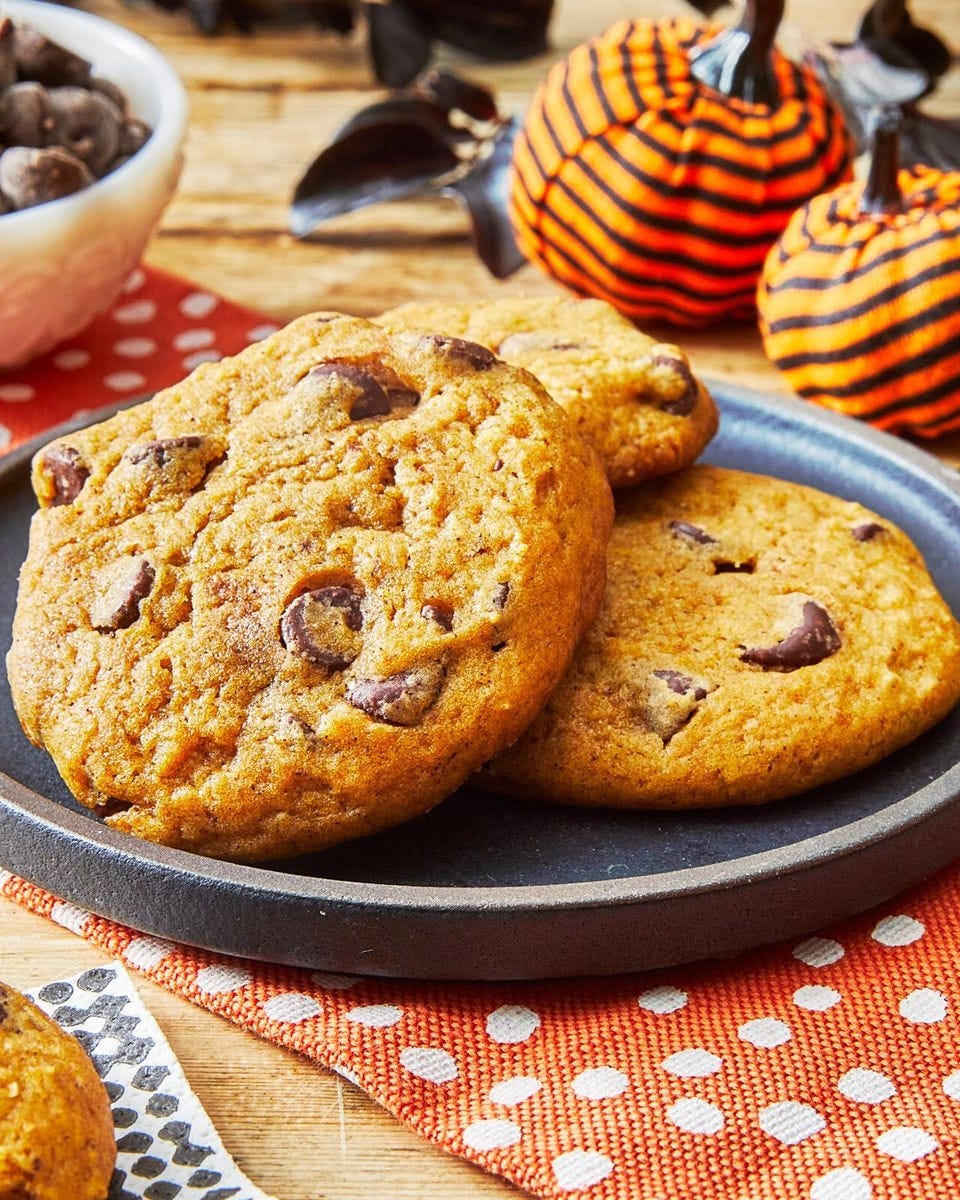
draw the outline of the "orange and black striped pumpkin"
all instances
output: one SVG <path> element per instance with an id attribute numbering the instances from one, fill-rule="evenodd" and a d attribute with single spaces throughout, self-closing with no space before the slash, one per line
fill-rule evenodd
<path id="1" fill-rule="evenodd" d="M 664 319 L 682 325 L 704 325 L 720 319 L 754 317 L 757 279 L 765 256 L 796 208 L 811 196 L 850 177 L 854 150 L 842 117 L 811 69 L 791 62 L 773 44 L 784 0 L 748 0 L 743 23 L 736 29 L 707 28 L 685 19 L 627 20 L 577 48 L 548 74 L 534 98 L 515 143 L 509 201 L 510 218 L 521 253 L 575 292 L 605 299 L 633 319 Z"/>
<path id="2" fill-rule="evenodd" d="M 798 395 L 891 431 L 929 438 L 960 429 L 960 172 L 943 172 L 924 166 L 898 171 L 897 115 L 887 116 L 877 124 L 868 179 L 814 198 L 799 210 L 768 257 L 758 292 L 760 326 L 766 353 Z"/>

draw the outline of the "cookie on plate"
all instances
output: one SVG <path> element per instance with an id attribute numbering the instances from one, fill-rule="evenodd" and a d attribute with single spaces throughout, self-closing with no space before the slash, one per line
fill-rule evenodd
<path id="1" fill-rule="evenodd" d="M 643 333 L 604 301 L 593 299 L 517 297 L 469 304 L 409 303 L 384 313 L 376 320 L 390 327 L 433 329 L 484 344 L 509 363 L 532 371 L 573 419 L 584 437 L 598 451 L 613 487 L 621 487 L 671 473 L 694 461 L 717 430 L 718 418 L 714 401 L 694 374 L 684 353 L 676 345 L 657 342 Z"/>
<path id="2" fill-rule="evenodd" d="M 618 498 L 618 511 L 608 553 L 608 587 L 601 610 L 562 682 L 526 735 L 477 776 L 483 786 L 570 804 L 669 809 L 760 803 L 793 794 L 859 770 L 910 741 L 942 718 L 960 697 L 960 628 L 932 581 L 917 549 L 895 525 L 858 505 L 797 484 L 702 464 Z"/>
<path id="3" fill-rule="evenodd" d="M 47 446 L 34 459 L 34 483 L 40 503 L 21 580 L 8 668 L 16 707 L 27 735 L 48 750 L 73 794 L 117 829 L 212 856 L 252 861 L 302 853 L 387 827 L 429 809 L 527 725 L 564 671 L 601 598 L 613 499 L 596 456 L 533 376 L 503 364 L 486 348 L 453 338 L 384 328 L 337 314 L 312 314 L 229 360 L 201 366 L 188 380 L 94 427 Z"/>
<path id="4" fill-rule="evenodd" d="M 23 995 L 0 982 L 0 1197 L 18 1200 L 105 1200 L 117 1155 L 113 1120 L 108 1096 L 94 1066 L 76 1038 L 66 1032 Z"/>

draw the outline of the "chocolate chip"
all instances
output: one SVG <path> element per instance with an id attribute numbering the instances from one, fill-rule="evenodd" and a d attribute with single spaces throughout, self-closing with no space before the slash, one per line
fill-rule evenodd
<path id="1" fill-rule="evenodd" d="M 887 532 L 884 526 L 875 522 L 868 522 L 852 528 L 851 532 L 854 539 L 859 542 L 865 542 L 873 540 L 874 538 Z"/>
<path id="2" fill-rule="evenodd" d="M 492 599 L 492 604 L 495 609 L 502 612 L 506 605 L 510 590 L 510 586 L 508 582 L 501 582 L 495 588 Z"/>
<path id="3" fill-rule="evenodd" d="M 452 631 L 454 612 L 452 606 L 444 603 L 430 603 L 422 605 L 421 615 L 427 619 L 432 620 L 447 632 Z"/>
<path id="4" fill-rule="evenodd" d="M 0 89 L 7 89 L 17 81 L 17 69 L 14 44 L 14 26 L 12 20 L 8 17 L 1 17 L 0 22 Z"/>
<path id="5" fill-rule="evenodd" d="M 15 210 L 22 210 L 73 194 L 94 183 L 94 176 L 87 166 L 73 155 L 57 147 L 39 149 L 30 147 L 11 146 L 0 155 L 0 190 Z"/>
<path id="6" fill-rule="evenodd" d="M 506 336 L 499 344 L 497 351 L 500 356 L 507 360 L 528 355 L 541 351 L 551 351 L 558 352 L 581 349 L 583 344 L 559 339 L 555 335 L 547 332 L 521 331 Z"/>
<path id="7" fill-rule="evenodd" d="M 54 122 L 50 111 L 49 94 L 43 86 L 34 82 L 23 81 L 9 87 L 0 94 L 0 145 L 39 148 L 47 145 Z"/>
<path id="8" fill-rule="evenodd" d="M 69 85 L 88 85 L 91 73 L 91 63 L 85 59 L 48 38 L 43 34 L 25 25 L 20 25 L 14 31 L 14 45 L 19 77 L 23 79 L 36 81 L 50 87 Z"/>
<path id="9" fill-rule="evenodd" d="M 348 414 L 351 420 L 359 420 L 381 415 L 385 415 L 391 412 L 391 401 L 387 390 L 373 372 L 367 368 L 358 364 L 342 362 L 326 362 L 313 367 L 308 374 L 309 379 L 318 379 L 333 377 L 346 381 L 354 395 L 349 407 Z"/>
<path id="10" fill-rule="evenodd" d="M 670 394 L 660 405 L 661 410 L 671 415 L 686 416 L 693 412 L 697 402 L 698 392 L 697 382 L 689 365 L 682 357 L 660 353 L 653 355 L 651 360 L 655 366 L 667 372 L 667 378 Z"/>
<path id="11" fill-rule="evenodd" d="M 87 165 L 94 177 L 102 177 L 112 160 L 120 153 L 120 130 L 122 115 L 113 102 L 101 93 L 80 87 L 57 87 L 48 92 L 49 105 L 54 122 L 53 141 Z"/>
<path id="12" fill-rule="evenodd" d="M 664 681 L 672 692 L 682 696 L 692 694 L 695 700 L 699 701 L 705 698 L 708 693 L 706 688 L 701 684 L 694 681 L 690 676 L 678 671 L 670 669 L 656 669 L 652 673 L 654 677 Z"/>
<path id="13" fill-rule="evenodd" d="M 487 348 L 477 343 L 464 339 L 438 334 L 425 335 L 437 350 L 447 356 L 461 361 L 478 370 L 486 370 L 496 365 L 499 360 L 494 353 Z"/>
<path id="14" fill-rule="evenodd" d="M 700 527 L 682 520 L 672 520 L 668 522 L 668 527 L 675 537 L 690 541 L 702 545 L 715 544 L 719 541 Z"/>
<path id="15" fill-rule="evenodd" d="M 752 574 L 756 568 L 756 562 L 753 558 L 743 559 L 728 559 L 714 558 L 713 565 L 715 574 L 730 573 L 737 573 Z"/>
<path id="16" fill-rule="evenodd" d="M 284 646 L 292 653 L 313 663 L 339 670 L 349 665 L 359 655 L 363 640 L 358 636 L 363 624 L 360 595 L 343 586 L 329 586 L 301 594 L 287 606 L 281 619 L 280 632 Z"/>
<path id="17" fill-rule="evenodd" d="M 787 672 L 817 663 L 835 653 L 841 646 L 840 636 L 828 612 L 818 602 L 807 600 L 803 603 L 801 624 L 794 628 L 780 641 L 773 646 L 745 649 L 740 656 L 742 661 L 770 670 Z"/>
<path id="18" fill-rule="evenodd" d="M 49 502 L 54 506 L 70 504 L 77 498 L 90 474 L 89 469 L 78 451 L 74 447 L 54 445 L 44 452 L 41 462 L 41 468 L 48 477 L 53 486 L 53 495 Z"/>
<path id="19" fill-rule="evenodd" d="M 199 435 L 182 435 L 177 437 L 156 440 L 133 446 L 124 455 L 131 464 L 146 464 L 158 467 L 166 466 L 179 452 L 199 449 L 203 444 L 203 438 Z"/>
<path id="20" fill-rule="evenodd" d="M 97 579 L 99 593 L 91 604 L 90 615 L 92 625 L 98 632 L 111 632 L 131 626 L 139 618 L 141 602 L 151 591 L 155 578 L 155 570 L 145 558 L 122 559 L 108 567 Z"/>
<path id="21" fill-rule="evenodd" d="M 347 688 L 347 699 L 355 707 L 375 719 L 390 724 L 408 727 L 417 725 L 439 696 L 442 689 L 445 672 L 440 663 L 431 663 L 386 677 L 355 680 Z"/>

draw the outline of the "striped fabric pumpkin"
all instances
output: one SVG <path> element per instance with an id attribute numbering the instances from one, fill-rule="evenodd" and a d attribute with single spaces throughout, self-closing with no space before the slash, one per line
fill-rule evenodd
<path id="1" fill-rule="evenodd" d="M 869 176 L 865 183 L 848 185 L 815 198 L 797 212 L 767 260 L 758 293 L 759 322 L 767 356 L 782 372 L 793 390 L 805 398 L 890 431 L 929 438 L 960 429 L 960 172 L 943 172 L 924 166 L 898 171 L 896 118 L 878 124 Z"/>
<path id="2" fill-rule="evenodd" d="M 575 292 L 605 299 L 630 317 L 693 325 L 754 316 L 756 285 L 765 255 L 798 205 L 814 194 L 850 177 L 853 150 L 843 119 L 810 68 L 794 64 L 772 45 L 783 8 L 782 0 L 748 2 L 744 26 L 734 31 L 702 26 L 686 19 L 626 20 L 579 47 L 552 69 L 535 95 L 515 144 L 509 206 L 510 219 L 522 254 Z M 696 62 L 725 35 L 749 33 L 751 52 L 726 81 L 721 75 L 714 87 L 696 77 Z M 763 81 L 769 81 L 770 99 L 764 98 Z M 757 12 L 764 18 L 748 28 Z"/>

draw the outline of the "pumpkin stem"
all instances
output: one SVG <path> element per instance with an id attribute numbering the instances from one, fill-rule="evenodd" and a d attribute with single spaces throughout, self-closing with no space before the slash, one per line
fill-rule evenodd
<path id="1" fill-rule="evenodd" d="M 754 104 L 775 105 L 779 99 L 772 62 L 773 45 L 784 13 L 785 0 L 747 0 L 739 25 L 723 31 L 709 44 L 696 51 L 691 60 L 691 71 L 700 82 L 729 96 Z"/>
<path id="2" fill-rule="evenodd" d="M 898 179 L 899 167 L 899 135 L 901 116 L 899 108 L 892 106 L 883 109 L 876 121 L 871 138 L 871 163 L 861 198 L 860 211 L 863 216 L 877 216 L 894 214 L 902 211 L 903 199 Z"/>

